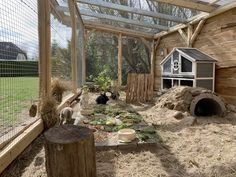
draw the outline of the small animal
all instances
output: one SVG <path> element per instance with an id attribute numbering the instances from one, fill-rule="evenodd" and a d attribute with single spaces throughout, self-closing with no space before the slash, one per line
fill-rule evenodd
<path id="1" fill-rule="evenodd" d="M 109 99 L 106 95 L 106 93 L 105 93 L 103 94 L 102 94 L 96 98 L 96 103 L 99 104 L 106 104 Z"/>
<path id="2" fill-rule="evenodd" d="M 35 117 L 37 113 L 37 105 L 36 104 L 32 104 L 29 111 L 29 116 L 31 117 Z"/>
<path id="3" fill-rule="evenodd" d="M 59 125 L 68 124 L 72 121 L 73 109 L 70 107 L 66 107 L 64 108 L 60 111 L 59 120 Z"/>
<path id="4" fill-rule="evenodd" d="M 114 100 L 118 100 L 120 95 L 119 92 L 111 92 L 111 98 Z"/>

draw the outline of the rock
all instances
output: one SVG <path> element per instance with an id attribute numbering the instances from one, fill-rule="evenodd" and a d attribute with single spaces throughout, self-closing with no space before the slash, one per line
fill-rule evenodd
<path id="1" fill-rule="evenodd" d="M 182 112 L 178 111 L 176 111 L 173 116 L 174 118 L 179 119 L 177 120 L 183 119 L 184 116 Z"/>
<path id="2" fill-rule="evenodd" d="M 192 116 L 187 116 L 189 117 L 185 117 L 185 118 L 181 120 L 180 124 L 185 127 L 187 127 L 192 126 L 197 124 L 197 118 Z"/>

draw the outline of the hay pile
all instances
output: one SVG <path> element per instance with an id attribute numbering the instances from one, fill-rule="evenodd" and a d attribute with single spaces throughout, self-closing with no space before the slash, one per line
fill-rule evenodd
<path id="1" fill-rule="evenodd" d="M 178 86 L 179 87 L 174 87 L 169 89 L 166 93 L 159 97 L 158 101 L 157 102 L 156 107 L 160 108 L 164 108 L 165 107 L 172 110 L 175 110 L 183 112 L 188 112 L 192 101 L 194 98 L 195 97 L 203 93 L 213 93 L 211 92 L 213 91 L 202 88 L 196 87 Z"/>
<path id="2" fill-rule="evenodd" d="M 40 112 L 42 120 L 43 120 L 45 129 L 48 129 L 56 124 L 59 119 L 59 115 L 57 109 L 57 103 L 55 99 L 56 98 L 51 97 L 47 97 L 45 98 L 44 98 L 41 105 L 40 106 Z"/>
<path id="3" fill-rule="evenodd" d="M 72 85 L 68 82 L 64 82 L 66 81 L 60 80 L 60 79 L 55 77 L 55 78 L 52 79 L 51 86 L 51 92 L 52 96 L 56 99 L 56 101 L 60 103 L 62 101 L 62 97 L 64 92 L 72 89 L 71 86 Z"/>

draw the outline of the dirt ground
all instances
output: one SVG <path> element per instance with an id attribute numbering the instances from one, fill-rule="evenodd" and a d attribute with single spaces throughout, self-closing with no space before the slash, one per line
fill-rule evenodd
<path id="1" fill-rule="evenodd" d="M 157 146 L 154 148 L 143 149 L 138 151 L 116 151 L 112 150 L 106 151 L 100 151 L 96 153 L 97 169 L 97 177 L 236 177 L 236 113 L 230 113 L 225 117 L 198 117 L 192 126 L 194 118 L 185 112 L 183 119 L 179 120 L 174 118 L 175 111 L 164 108 L 159 108 L 153 103 L 134 107 L 144 118 L 148 123 L 154 125 L 158 135 Z M 19 158 L 14 161 L 1 176 L 4 177 L 46 177 L 45 163 L 43 143 L 43 137 L 41 136 L 32 143 Z"/>

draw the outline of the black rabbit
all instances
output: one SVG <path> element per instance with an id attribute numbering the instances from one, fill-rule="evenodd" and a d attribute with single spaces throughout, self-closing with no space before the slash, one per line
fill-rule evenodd
<path id="1" fill-rule="evenodd" d="M 105 93 L 103 94 L 102 94 L 96 98 L 96 103 L 99 104 L 106 104 L 109 99 L 106 95 L 106 93 Z"/>

